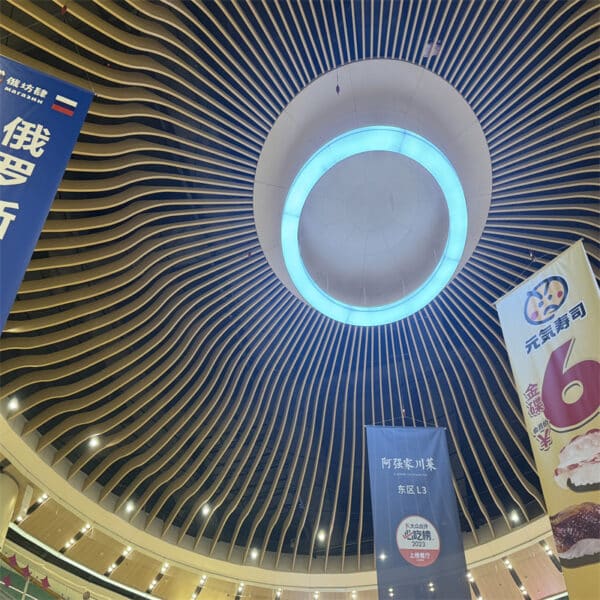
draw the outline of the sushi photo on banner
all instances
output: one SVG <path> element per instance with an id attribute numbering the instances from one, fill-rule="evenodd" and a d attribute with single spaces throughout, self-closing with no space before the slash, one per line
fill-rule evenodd
<path id="1" fill-rule="evenodd" d="M 466 576 L 467 572 L 456 498 L 452 481 L 446 434 L 444 428 L 366 426 L 366 432 L 379 600 L 387 600 L 391 598 L 414 599 L 423 598 L 451 600 L 468 600 L 471 596 Z"/>
<path id="2" fill-rule="evenodd" d="M 498 301 L 496 305 L 532 449 L 569 598 L 577 599 L 600 598 L 600 493 L 600 293 L 582 241 L 578 241 Z"/>
<path id="3" fill-rule="evenodd" d="M 2 332 L 25 273 L 91 103 L 93 93 L 0 55 L 0 328 Z"/>

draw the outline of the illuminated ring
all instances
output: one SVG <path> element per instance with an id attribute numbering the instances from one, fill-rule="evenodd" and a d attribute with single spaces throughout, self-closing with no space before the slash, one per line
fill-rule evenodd
<path id="1" fill-rule="evenodd" d="M 438 148 L 417 134 L 400 128 L 388 126 L 371 126 L 347 132 L 325 144 L 300 169 L 289 190 L 284 205 L 281 226 L 281 237 L 282 251 L 287 270 L 297 290 L 307 302 L 320 312 L 342 323 L 364 326 L 382 325 L 400 320 L 420 310 L 436 297 L 451 279 L 460 261 L 466 242 L 468 217 L 464 193 L 458 176 L 451 163 Z M 449 221 L 447 242 L 440 260 L 427 280 L 418 288 L 406 296 L 394 302 L 380 306 L 366 307 L 350 305 L 333 298 L 317 285 L 309 274 L 302 259 L 298 239 L 300 217 L 305 203 L 314 186 L 327 171 L 346 158 L 362 153 L 384 151 L 397 153 L 416 161 L 430 173 L 443 192 L 448 209 Z"/>

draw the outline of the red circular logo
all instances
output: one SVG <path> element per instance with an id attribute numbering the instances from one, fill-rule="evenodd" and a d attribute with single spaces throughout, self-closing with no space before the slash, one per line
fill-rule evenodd
<path id="1" fill-rule="evenodd" d="M 397 528 L 396 537 L 397 546 L 402 557 L 409 563 L 417 567 L 425 567 L 434 563 L 438 558 L 440 551 L 440 540 L 438 532 L 434 525 L 429 520 L 417 515 L 412 515 L 402 520 Z"/>

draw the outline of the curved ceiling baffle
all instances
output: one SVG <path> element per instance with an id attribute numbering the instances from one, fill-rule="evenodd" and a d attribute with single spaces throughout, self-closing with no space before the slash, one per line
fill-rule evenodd
<path id="1" fill-rule="evenodd" d="M 498 539 L 512 529 L 513 510 L 527 523 L 543 514 L 544 506 L 493 302 L 581 237 L 598 275 L 598 7 L 596 2 L 337 2 L 68 1 L 6 0 L 1 6 L 2 54 L 95 91 L 95 98 L 1 340 L 3 412 L 24 441 L 99 507 L 143 531 L 177 555 L 184 548 L 226 578 L 245 565 L 256 579 L 274 585 L 280 572 L 344 575 L 374 570 L 373 538 L 363 425 L 447 426 L 456 493 L 467 547 Z M 282 176 L 291 178 L 323 141 L 296 125 L 287 110 L 302 93 L 318 85 L 332 130 L 355 117 L 355 125 L 402 125 L 383 111 L 369 119 L 341 108 L 362 93 L 360 80 L 346 75 L 380 61 L 408 65 L 414 72 L 414 92 L 397 111 L 397 118 L 419 117 L 422 72 L 459 93 L 483 132 L 491 180 L 479 230 L 453 279 L 431 303 L 399 322 L 360 328 L 327 318 L 305 303 L 278 269 L 261 231 L 255 176 L 270 133 L 285 130 L 297 155 Z M 455 165 L 464 187 L 470 162 Z M 452 116 L 440 114 L 439 125 L 451 129 Z M 6 400 L 17 397 L 20 407 L 8 411 Z"/>

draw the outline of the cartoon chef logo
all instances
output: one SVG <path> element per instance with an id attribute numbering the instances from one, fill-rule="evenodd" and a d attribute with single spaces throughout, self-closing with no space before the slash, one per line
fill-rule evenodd
<path id="1" fill-rule="evenodd" d="M 537 284 L 532 290 L 528 290 L 524 308 L 524 316 L 529 323 L 535 325 L 539 325 L 547 322 L 553 318 L 556 312 L 564 303 L 568 294 L 568 285 L 565 279 L 559 276 L 552 276 L 546 278 Z"/>

